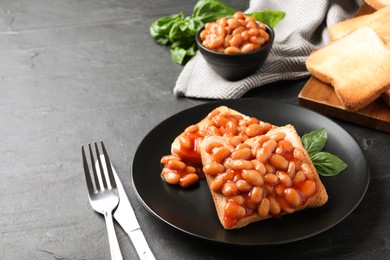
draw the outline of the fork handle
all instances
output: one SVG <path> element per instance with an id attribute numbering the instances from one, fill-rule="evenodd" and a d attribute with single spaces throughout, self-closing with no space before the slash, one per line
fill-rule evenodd
<path id="1" fill-rule="evenodd" d="M 112 214 L 111 212 L 105 212 L 104 215 L 106 223 L 107 230 L 108 234 L 111 257 L 112 260 L 121 260 L 123 259 L 119 245 L 115 231 L 114 226 Z"/>

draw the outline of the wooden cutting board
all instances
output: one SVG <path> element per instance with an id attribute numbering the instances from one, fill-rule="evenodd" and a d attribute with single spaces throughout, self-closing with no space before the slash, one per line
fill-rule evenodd
<path id="1" fill-rule="evenodd" d="M 336 95 L 332 86 L 321 81 L 313 77 L 311 77 L 301 91 L 298 97 L 300 105 L 304 106 L 329 116 L 344 120 L 361 125 L 379 130 L 390 133 L 390 107 L 380 98 L 365 108 L 357 112 L 348 111 L 344 108 Z M 374 11 L 370 6 L 364 4 L 357 14 L 357 16 L 371 13 Z"/>

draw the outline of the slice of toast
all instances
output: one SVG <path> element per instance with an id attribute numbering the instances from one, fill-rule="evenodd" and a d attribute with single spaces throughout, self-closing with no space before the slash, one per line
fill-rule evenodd
<path id="1" fill-rule="evenodd" d="M 347 110 L 357 111 L 368 105 L 386 91 L 390 89 L 390 49 L 372 29 L 368 27 L 362 27 L 343 37 L 313 52 L 306 61 L 306 67 L 315 77 L 326 83 L 330 84 L 334 87 L 336 95 Z"/>
<path id="2" fill-rule="evenodd" d="M 367 26 L 374 30 L 382 40 L 386 43 L 390 43 L 390 5 L 383 8 L 373 13 L 360 16 L 349 19 L 335 24 L 329 27 L 328 30 L 329 35 L 332 41 L 339 39 L 356 30 L 362 27 Z"/>
<path id="3" fill-rule="evenodd" d="M 365 0 L 366 3 L 373 8 L 377 10 L 379 10 L 385 7 L 390 5 L 390 0 Z"/>
<path id="4" fill-rule="evenodd" d="M 244 144 L 234 147 L 227 143 L 227 138 L 215 136 L 210 136 L 204 139 L 201 145 L 201 154 L 207 181 L 215 206 L 219 220 L 225 229 L 237 229 L 252 223 L 272 217 L 278 217 L 310 207 L 320 207 L 328 201 L 328 195 L 310 158 L 303 146 L 300 138 L 292 124 L 282 127 L 277 127 L 271 130 L 265 135 L 248 139 Z M 269 158 L 265 160 L 260 150 L 266 150 L 274 141 L 278 143 L 278 148 L 274 148 Z M 275 158 L 279 158 L 275 153 L 290 159 L 288 168 L 275 162 Z M 232 152 L 222 161 L 218 161 L 222 150 L 228 148 Z M 285 148 L 285 153 L 279 149 L 280 139 L 285 144 L 287 140 L 293 147 Z M 245 159 L 237 159 L 238 154 L 248 151 L 248 147 L 252 152 L 252 156 L 246 155 Z M 251 169 L 241 170 L 239 160 L 242 160 L 242 164 Z M 297 152 L 299 159 L 295 158 L 295 150 L 302 152 Z M 281 139 L 280 133 L 284 133 L 284 138 Z M 213 168 L 218 162 L 221 166 Z M 293 169 L 291 161 L 296 163 Z M 245 187 L 245 182 L 249 183 L 249 187 Z M 251 174 L 257 178 L 250 178 Z M 234 184 L 238 190 L 234 191 Z M 243 148 L 242 152 L 235 153 Z"/>

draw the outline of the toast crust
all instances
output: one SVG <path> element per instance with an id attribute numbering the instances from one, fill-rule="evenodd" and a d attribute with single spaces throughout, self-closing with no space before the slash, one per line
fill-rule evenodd
<path id="1" fill-rule="evenodd" d="M 318 174 L 307 152 L 303 147 L 300 137 L 292 125 L 288 125 L 283 127 L 277 127 L 269 131 L 266 135 L 270 137 L 277 133 L 282 132 L 286 134 L 285 140 L 290 141 L 294 148 L 298 148 L 304 152 L 304 158 L 302 162 L 308 165 L 313 173 L 315 184 L 316 182 L 316 192 L 301 205 L 296 207 L 291 211 L 283 211 L 275 217 L 277 217 L 311 207 L 319 207 L 325 204 L 328 199 L 328 195 L 324 186 L 320 179 Z M 274 217 L 276 215 L 269 214 L 266 216 L 260 216 L 256 210 L 250 214 L 242 218 L 236 223 L 233 225 L 229 225 L 225 220 L 225 208 L 227 204 L 227 197 L 220 192 L 213 191 L 212 184 L 215 181 L 216 177 L 208 174 L 206 174 L 206 178 L 215 206 L 218 217 L 221 223 L 225 229 L 236 229 L 241 228 L 251 223 Z M 218 142 L 228 147 L 227 139 L 222 137 L 215 136 L 211 136 L 204 139 L 201 146 L 202 164 L 206 165 L 212 162 L 212 157 L 207 151 L 207 146 L 211 143 Z M 259 140 L 260 136 L 246 140 L 245 143 L 253 147 Z"/>

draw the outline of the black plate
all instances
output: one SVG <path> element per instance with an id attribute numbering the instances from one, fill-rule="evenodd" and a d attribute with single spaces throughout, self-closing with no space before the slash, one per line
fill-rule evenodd
<path id="1" fill-rule="evenodd" d="M 242 99 L 208 103 L 187 109 L 165 120 L 148 133 L 139 146 L 134 157 L 132 172 L 133 184 L 138 197 L 144 206 L 155 216 L 172 226 L 188 234 L 211 241 L 240 245 L 263 245 L 280 244 L 300 240 L 320 233 L 339 223 L 355 209 L 363 197 L 367 189 L 370 177 L 369 168 L 365 157 L 361 149 L 351 135 L 338 125 L 329 119 L 319 114 L 304 108 L 275 101 L 259 99 Z M 160 176 L 161 169 L 160 160 L 162 156 L 170 153 L 170 146 L 175 137 L 181 133 L 188 125 L 196 123 L 206 116 L 209 112 L 220 105 L 225 105 L 246 114 L 271 123 L 277 125 L 293 124 L 300 135 L 322 127 L 326 128 L 328 135 L 328 142 L 324 150 L 335 154 L 342 158 L 349 166 L 344 172 L 334 177 L 321 177 L 329 195 L 329 201 L 324 207 L 307 209 L 276 219 L 270 219 L 254 223 L 238 230 L 225 230 L 218 220 L 206 182 L 202 181 L 194 187 L 185 190 L 165 183 Z"/>

